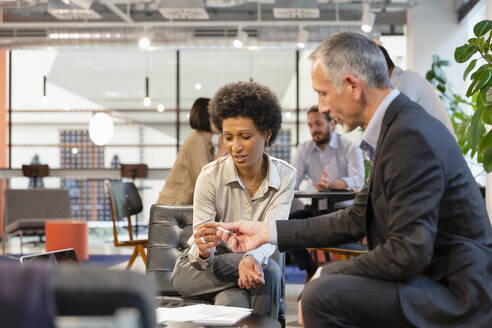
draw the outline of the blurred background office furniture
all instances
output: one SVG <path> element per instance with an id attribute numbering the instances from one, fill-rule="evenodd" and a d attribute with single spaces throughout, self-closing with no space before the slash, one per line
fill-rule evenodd
<path id="1" fill-rule="evenodd" d="M 32 179 L 32 187 L 37 189 L 38 185 L 42 187 L 42 183 L 38 183 L 41 181 L 39 179 L 43 177 L 49 176 L 49 167 L 48 165 L 40 164 L 33 164 L 29 165 L 22 165 L 22 171 L 24 176 Z"/>
<path id="2" fill-rule="evenodd" d="M 87 221 L 65 220 L 58 220 L 56 221 L 45 221 L 45 248 L 46 252 L 59 250 L 62 249 L 73 248 L 79 261 L 89 260 L 88 243 L 88 228 Z"/>
<path id="3" fill-rule="evenodd" d="M 160 296 L 160 306 L 164 306 L 168 307 L 189 305 L 199 303 L 211 303 L 203 299 L 183 299 L 175 289 L 171 280 L 171 276 L 180 251 L 188 247 L 187 242 L 193 232 L 192 228 L 193 222 L 193 205 L 167 205 L 155 204 L 151 206 L 149 221 L 149 229 L 148 258 L 146 266 L 146 274 L 153 278 L 157 285 L 157 291 Z M 285 264 L 284 253 L 275 252 L 269 260 L 275 260 L 279 264 L 283 274 L 285 277 Z M 285 323 L 285 301 L 283 296 L 280 303 L 279 320 L 283 326 Z"/>
<path id="4" fill-rule="evenodd" d="M 123 177 L 130 178 L 134 180 L 136 178 L 146 178 L 148 174 L 148 168 L 147 164 L 121 164 L 120 169 L 121 177 Z"/>
<path id="5" fill-rule="evenodd" d="M 4 234 L 2 240 L 3 253 L 5 254 L 9 234 L 16 234 L 20 235 L 20 250 L 22 255 L 23 241 L 23 236 L 28 235 L 36 235 L 40 236 L 44 235 L 45 229 L 45 222 L 51 220 L 66 220 L 72 218 L 70 204 L 70 200 L 68 190 L 64 189 L 6 189 L 4 193 Z"/>
<path id="6" fill-rule="evenodd" d="M 109 194 L 113 226 L 114 244 L 115 247 L 135 247 L 127 266 L 128 270 L 132 266 L 138 254 L 140 254 L 145 264 L 147 260 L 145 249 L 147 247 L 147 239 L 134 239 L 133 234 L 132 221 L 131 216 L 136 215 L 141 212 L 143 208 L 141 199 L 137 189 L 133 182 L 111 181 L 106 183 Z M 129 240 L 122 241 L 119 239 L 116 221 L 127 217 Z"/>
<path id="7" fill-rule="evenodd" d="M 143 274 L 131 271 L 105 270 L 97 267 L 73 265 L 59 265 L 54 272 L 52 283 L 55 291 L 57 316 L 90 316 L 109 316 L 122 309 L 136 309 L 139 314 L 139 327 L 152 328 L 156 327 L 155 310 L 155 285 L 152 280 Z"/>

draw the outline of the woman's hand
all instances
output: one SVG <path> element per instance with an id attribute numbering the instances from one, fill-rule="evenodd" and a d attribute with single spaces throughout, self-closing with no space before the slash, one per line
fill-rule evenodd
<path id="1" fill-rule="evenodd" d="M 240 288 L 250 289 L 255 288 L 265 284 L 265 282 L 263 274 L 263 270 L 260 264 L 252 255 L 245 255 L 239 265 L 238 269 L 239 275 L 238 284 Z"/>
<path id="2" fill-rule="evenodd" d="M 196 231 L 194 235 L 195 243 L 199 249 L 200 257 L 204 259 L 208 258 L 214 251 L 214 247 L 220 244 L 220 238 L 217 237 L 217 232 L 216 228 L 218 224 L 214 222 L 210 222 L 199 226 Z"/>

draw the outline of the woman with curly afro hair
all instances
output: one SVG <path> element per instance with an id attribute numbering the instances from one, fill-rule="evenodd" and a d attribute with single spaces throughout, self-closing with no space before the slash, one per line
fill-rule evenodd
<path id="1" fill-rule="evenodd" d="M 281 109 L 276 97 L 268 88 L 253 82 L 237 82 L 228 84 L 219 89 L 209 104 L 209 111 L 212 121 L 222 133 L 223 141 L 228 154 L 204 166 L 199 176 L 195 187 L 193 207 L 193 227 L 194 233 L 189 242 L 190 247 L 184 250 L 176 264 L 173 274 L 173 285 L 185 297 L 210 298 L 215 304 L 248 307 L 253 308 L 254 313 L 267 315 L 277 319 L 283 286 L 280 266 L 271 256 L 276 254 L 276 246 L 268 244 L 246 254 L 232 253 L 216 235 L 217 222 L 231 222 L 239 220 L 264 221 L 283 220 L 288 218 L 293 197 L 296 172 L 294 168 L 284 161 L 270 156 L 264 152 L 265 147 L 273 142 L 281 127 L 282 120 Z"/>

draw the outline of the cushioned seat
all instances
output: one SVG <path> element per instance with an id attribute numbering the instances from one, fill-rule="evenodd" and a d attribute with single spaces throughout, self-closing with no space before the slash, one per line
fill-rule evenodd
<path id="1" fill-rule="evenodd" d="M 4 192 L 5 201 L 4 216 L 4 221 L 5 232 L 2 240 L 4 248 L 7 244 L 7 238 L 9 234 L 19 234 L 21 243 L 21 254 L 22 252 L 22 237 L 25 235 L 44 235 L 44 223 L 49 220 L 65 220 L 72 219 L 69 194 L 67 189 L 6 189 Z"/>

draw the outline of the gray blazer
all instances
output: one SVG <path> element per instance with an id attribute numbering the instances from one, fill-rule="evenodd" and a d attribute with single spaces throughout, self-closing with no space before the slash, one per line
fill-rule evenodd
<path id="1" fill-rule="evenodd" d="M 280 251 L 297 248 L 330 246 L 345 242 L 358 240 L 366 234 L 370 251 L 366 254 L 348 261 L 333 262 L 323 269 L 322 274 L 349 274 L 397 282 L 402 310 L 409 321 L 418 327 L 481 326 L 492 327 L 492 230 L 480 192 L 454 139 L 442 124 L 428 114 L 417 104 L 401 93 L 389 106 L 383 120 L 371 177 L 364 188 L 354 201 L 354 205 L 342 211 L 306 220 L 277 221 L 278 243 Z"/>

